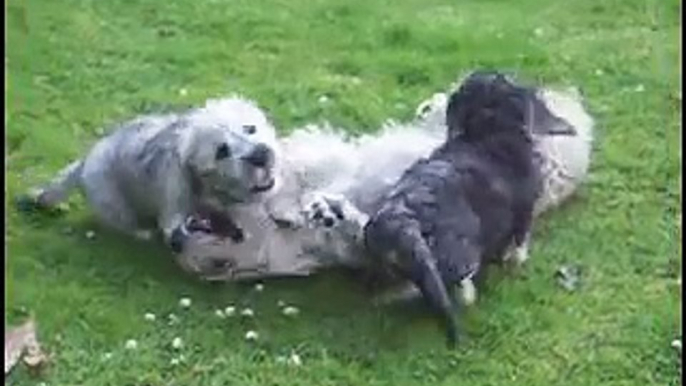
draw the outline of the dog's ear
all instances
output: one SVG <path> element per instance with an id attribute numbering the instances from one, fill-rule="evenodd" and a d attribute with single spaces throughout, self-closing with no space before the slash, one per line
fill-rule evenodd
<path id="1" fill-rule="evenodd" d="M 530 132 L 537 135 L 562 135 L 573 136 L 577 134 L 577 133 L 573 126 L 563 119 L 560 118 L 551 113 L 544 103 L 536 97 L 534 97 L 528 102 L 527 123 Z"/>

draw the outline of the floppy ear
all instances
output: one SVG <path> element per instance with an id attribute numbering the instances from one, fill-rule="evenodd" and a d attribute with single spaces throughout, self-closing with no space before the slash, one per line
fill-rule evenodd
<path id="1" fill-rule="evenodd" d="M 563 135 L 572 136 L 577 135 L 575 128 L 565 120 L 553 115 L 543 102 L 541 102 L 536 96 L 528 103 L 527 120 L 527 124 L 531 133 L 539 135 Z"/>

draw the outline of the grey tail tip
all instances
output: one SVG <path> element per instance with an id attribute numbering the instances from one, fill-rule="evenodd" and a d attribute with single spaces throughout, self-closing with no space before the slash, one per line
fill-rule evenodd
<path id="1" fill-rule="evenodd" d="M 14 200 L 15 206 L 20 212 L 24 212 L 26 213 L 35 211 L 41 209 L 41 205 L 38 199 L 27 194 L 23 194 L 18 196 Z"/>
<path id="2" fill-rule="evenodd" d="M 22 194 L 14 197 L 14 203 L 15 207 L 19 212 L 27 214 L 34 213 L 46 213 L 52 215 L 59 215 L 63 214 L 63 210 L 57 206 L 51 206 L 47 204 L 41 200 L 41 195 Z"/>

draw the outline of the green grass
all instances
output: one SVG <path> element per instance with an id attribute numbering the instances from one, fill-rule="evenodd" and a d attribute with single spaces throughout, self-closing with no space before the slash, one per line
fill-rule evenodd
<path id="1" fill-rule="evenodd" d="M 476 306 L 462 318 L 469 337 L 454 353 L 444 350 L 442 333 L 420 307 L 374 309 L 351 278 L 333 272 L 308 279 L 267 282 L 264 293 L 254 293 L 248 285 L 201 283 L 181 273 L 164 248 L 136 242 L 98 228 L 80 198 L 73 199 L 71 212 L 63 218 L 21 216 L 7 203 L 6 322 L 17 323 L 31 312 L 38 321 L 40 339 L 55 358 L 39 381 L 20 367 L 8 378 L 12 384 L 87 385 L 601 385 L 678 385 L 678 357 L 668 345 L 681 331 L 680 288 L 673 283 L 681 270 L 680 229 L 680 1 L 672 0 L 479 1 L 475 0 L 178 0 L 174 1 L 8 0 L 6 68 L 7 191 L 9 198 L 46 179 L 67 162 L 83 153 L 105 126 L 141 112 L 194 105 L 208 98 L 237 91 L 259 101 L 284 134 L 297 125 L 327 119 L 354 132 L 371 131 L 387 118 L 409 119 L 417 102 L 448 85 L 458 75 L 477 66 L 499 67 L 549 85 L 576 85 L 583 90 L 598 127 L 591 177 L 576 199 L 537 224 L 531 260 L 522 277 L 492 280 Z M 584 284 L 577 293 L 565 293 L 551 279 L 556 266 L 570 261 L 584 267 Z M 258 314 L 253 322 L 216 319 L 212 310 L 230 303 L 250 304 Z M 186 363 L 172 367 L 170 342 L 176 335 L 184 338 Z M 299 304 L 303 313 L 292 321 L 278 315 L 277 299 Z M 293 349 L 300 352 L 304 365 L 295 369 L 276 362 L 276 357 Z M 160 320 L 170 311 L 182 318 L 178 326 L 143 321 L 144 312 L 155 312 Z M 260 331 L 261 343 L 253 346 L 242 339 L 248 327 Z M 189 296 L 195 301 L 188 312 L 177 309 L 180 296 Z M 124 341 L 137 338 L 139 350 L 125 351 Z M 83 237 L 89 228 L 98 231 L 95 241 Z M 322 94 L 331 98 L 328 104 L 317 103 Z M 74 227 L 73 235 L 63 234 L 66 227 Z"/>

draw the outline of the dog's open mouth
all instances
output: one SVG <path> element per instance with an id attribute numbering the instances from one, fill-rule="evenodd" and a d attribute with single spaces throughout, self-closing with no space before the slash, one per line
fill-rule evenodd
<path id="1" fill-rule="evenodd" d="M 233 221 L 230 217 L 218 212 L 213 212 L 206 216 L 197 213 L 188 217 L 186 221 L 186 229 L 191 232 L 198 232 L 215 235 L 220 238 L 229 238 L 235 243 L 240 243 L 245 240 L 245 236 L 241 227 Z"/>
<path id="2" fill-rule="evenodd" d="M 252 193 L 260 193 L 265 192 L 270 190 L 274 187 L 275 183 L 275 179 L 274 178 L 270 178 L 267 182 L 263 184 L 259 184 L 252 187 L 251 190 Z"/>

